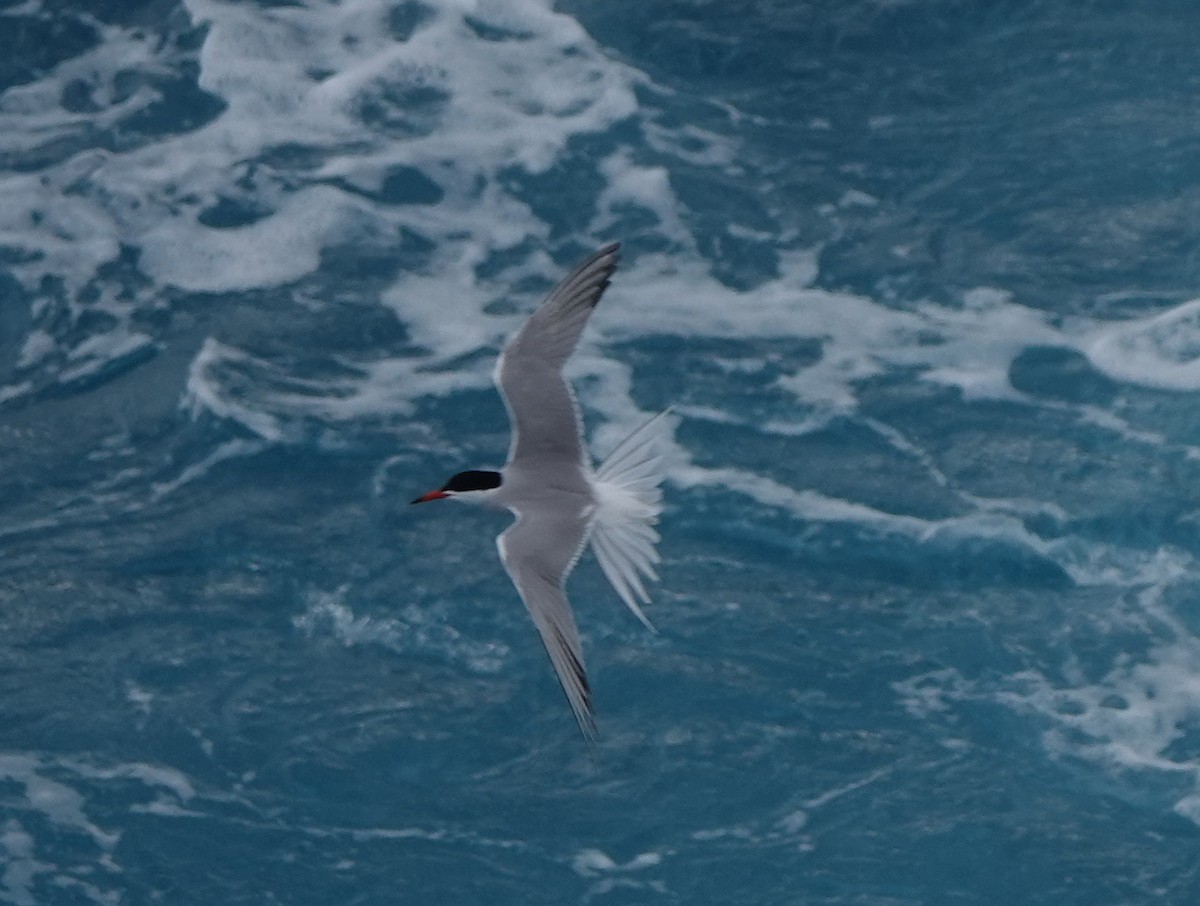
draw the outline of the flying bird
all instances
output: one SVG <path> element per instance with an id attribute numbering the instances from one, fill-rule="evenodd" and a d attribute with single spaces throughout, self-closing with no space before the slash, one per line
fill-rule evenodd
<path id="1" fill-rule="evenodd" d="M 536 626 L 579 726 L 590 742 L 597 732 L 579 635 L 564 584 L 589 542 L 609 583 L 640 621 L 654 630 L 640 605 L 649 601 L 644 580 L 657 580 L 656 524 L 661 510 L 662 463 L 651 428 L 666 412 L 649 420 L 623 441 L 598 468 L 593 468 L 584 444 L 578 404 L 561 371 L 618 265 L 619 243 L 608 244 L 583 260 L 559 283 L 502 350 L 493 376 L 508 411 L 512 433 L 507 462 L 501 469 L 460 471 L 439 488 L 415 499 L 413 504 L 448 498 L 511 510 L 517 520 L 496 539 L 500 558 Z"/>

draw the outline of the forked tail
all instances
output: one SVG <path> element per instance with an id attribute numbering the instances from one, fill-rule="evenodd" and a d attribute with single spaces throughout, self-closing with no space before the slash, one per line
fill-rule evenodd
<path id="1" fill-rule="evenodd" d="M 656 445 L 660 435 L 652 429 L 672 410 L 668 408 L 647 421 L 621 442 L 595 472 L 597 507 L 590 538 L 592 548 L 607 579 L 629 608 L 647 628 L 656 631 L 639 605 L 650 600 L 643 580 L 657 580 L 655 566 L 660 559 L 655 548 L 660 536 L 654 527 L 662 508 L 662 495 L 659 485 L 663 477 L 663 458 Z"/>

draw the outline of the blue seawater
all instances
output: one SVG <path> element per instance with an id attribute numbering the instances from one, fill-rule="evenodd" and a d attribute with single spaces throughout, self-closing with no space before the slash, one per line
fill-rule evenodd
<path id="1" fill-rule="evenodd" d="M 0 902 L 38 904 L 1191 904 L 1200 901 L 1200 67 L 1195 3 L 1121 0 L 497 0 L 1 0 L 0 5 Z M 586 557 L 569 582 L 594 685 L 600 732 L 594 751 L 585 746 L 492 543 L 506 517 L 445 505 L 409 509 L 407 501 L 460 469 L 501 463 L 509 428 L 489 376 L 499 346 L 571 262 L 613 238 L 624 241 L 624 261 L 569 368 L 598 458 L 647 415 L 673 405 L 660 581 L 644 631 Z"/>

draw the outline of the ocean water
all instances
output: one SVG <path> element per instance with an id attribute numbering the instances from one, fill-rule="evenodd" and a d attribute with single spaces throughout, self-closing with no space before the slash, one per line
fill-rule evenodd
<path id="1" fill-rule="evenodd" d="M 1071 904 L 1196 903 L 1200 895 L 1200 68 L 1194 3 L 1121 0 L 563 0 L 92 0 L 0 0 L 0 902 L 12 904 Z M 509 429 L 489 376 L 500 344 L 574 260 L 617 238 L 624 262 L 569 367 L 598 458 L 647 415 L 673 405 L 660 575 L 645 631 L 586 556 L 569 582 L 595 692 L 600 739 L 585 745 L 492 543 L 506 516 L 406 503 L 457 470 L 502 463 Z"/>

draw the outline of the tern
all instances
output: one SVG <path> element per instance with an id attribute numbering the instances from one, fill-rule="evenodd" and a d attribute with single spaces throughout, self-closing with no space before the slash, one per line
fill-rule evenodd
<path id="1" fill-rule="evenodd" d="M 655 528 L 661 509 L 662 463 L 651 428 L 666 412 L 653 417 L 621 442 L 598 468 L 593 469 L 584 442 L 579 407 L 562 370 L 618 264 L 619 243 L 611 243 L 584 259 L 557 285 L 502 350 L 493 377 L 508 411 L 512 435 L 506 464 L 500 470 L 472 470 L 456 473 L 444 485 L 417 498 L 412 504 L 450 498 L 510 510 L 517 520 L 496 539 L 500 558 L 536 626 L 580 729 L 589 741 L 595 740 L 596 726 L 580 638 L 565 589 L 566 580 L 589 542 L 609 583 L 640 621 L 654 631 L 640 605 L 650 601 L 643 580 L 656 580 L 658 534 Z"/>

